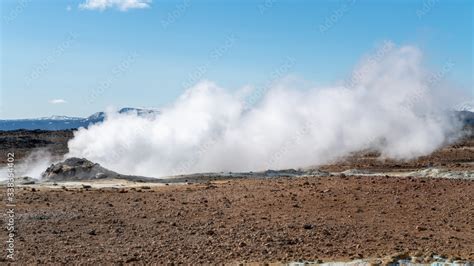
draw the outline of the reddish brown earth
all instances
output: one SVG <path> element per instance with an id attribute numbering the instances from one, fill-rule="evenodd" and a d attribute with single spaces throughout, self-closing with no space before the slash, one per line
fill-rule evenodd
<path id="1" fill-rule="evenodd" d="M 16 222 L 16 258 L 19 263 L 67 263 L 128 262 L 147 263 L 156 262 L 193 263 L 268 262 L 286 262 L 298 260 L 349 260 L 355 258 L 382 257 L 396 253 L 421 256 L 437 254 L 474 261 L 474 182 L 464 180 L 368 177 L 289 178 L 258 180 L 238 180 L 216 183 L 120 190 L 116 189 L 94 189 L 58 190 L 25 188 L 17 191 Z M 0 237 L 2 243 L 6 242 L 6 232 L 4 228 Z"/>
<path id="2" fill-rule="evenodd" d="M 7 152 L 15 152 L 15 158 L 17 162 L 25 158 L 34 151 L 39 150 L 44 150 L 49 152 L 52 156 L 59 157 L 67 153 L 68 151 L 67 143 L 73 136 L 73 131 L 71 130 L 50 131 L 40 130 L 16 130 L 12 131 L 0 131 L 0 164 L 7 164 Z"/>
<path id="3" fill-rule="evenodd" d="M 138 189 L 55 189 L 26 187 L 17 189 L 15 254 L 17 264 L 46 263 L 152 263 L 183 263 L 288 262 L 304 259 L 309 261 L 322 260 L 327 261 L 382 257 L 395 254 L 428 257 L 434 254 L 474 261 L 474 181 L 462 180 L 380 177 L 317 177 L 239 180 L 201 184 L 167 186 Z M 409 161 L 380 160 L 374 152 L 362 152 L 320 168 L 330 171 L 342 171 L 355 168 L 377 171 L 417 170 L 432 166 L 458 171 L 474 171 L 474 137 L 471 136 L 437 150 L 433 154 Z M 16 162 L 20 162 L 34 149 L 48 149 L 53 155 L 60 156 L 67 152 L 67 141 L 73 136 L 71 131 L 45 132 L 0 132 L 0 150 L 4 153 L 14 150 Z M 3 244 L 1 259 L 5 259 L 6 223 L 2 218 L 0 240 Z M 5 202 L 5 187 L 1 187 L 2 202 Z"/>
<path id="4" fill-rule="evenodd" d="M 448 145 L 446 145 L 429 155 L 419 157 L 413 160 L 400 161 L 389 159 L 381 159 L 379 153 L 373 152 L 362 152 L 356 153 L 341 160 L 317 168 L 329 171 L 343 171 L 356 168 L 357 169 L 363 169 L 375 171 L 407 171 L 418 170 L 422 168 L 432 167 L 443 168 L 462 171 L 470 170 L 474 170 L 474 135 L 470 135 L 469 137 L 462 138 L 455 143 Z"/>

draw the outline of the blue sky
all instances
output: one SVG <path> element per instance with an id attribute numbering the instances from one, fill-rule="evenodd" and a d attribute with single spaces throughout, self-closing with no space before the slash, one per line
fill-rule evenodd
<path id="1" fill-rule="evenodd" d="M 473 2 L 468 0 L 382 1 L 345 0 L 341 1 L 285 1 L 281 0 L 203 1 L 184 0 L 178 1 L 123 0 L 130 5 L 93 6 L 95 0 L 72 1 L 6 0 L 1 2 L 1 103 L 0 118 L 19 118 L 55 115 L 86 116 L 110 106 L 158 107 L 173 101 L 190 85 L 201 79 L 213 80 L 222 87 L 236 89 L 246 85 L 262 86 L 271 78 L 272 72 L 290 59 L 294 62 L 288 72 L 316 84 L 330 84 L 347 76 L 359 59 L 385 40 L 390 40 L 400 45 L 407 44 L 419 46 L 423 50 L 430 65 L 439 68 L 449 60 L 456 63 L 448 77 L 473 95 Z M 117 3 L 122 0 L 106 0 Z"/>

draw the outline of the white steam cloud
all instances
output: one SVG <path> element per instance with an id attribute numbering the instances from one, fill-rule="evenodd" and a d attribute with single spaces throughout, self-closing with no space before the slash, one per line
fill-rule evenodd
<path id="1" fill-rule="evenodd" d="M 287 83 L 276 84 L 268 90 L 254 106 L 248 107 L 246 103 L 249 96 L 240 92 L 229 92 L 206 80 L 188 90 L 175 102 L 162 110 L 161 114 L 154 118 L 140 117 L 135 114 L 110 114 L 105 122 L 77 131 L 74 138 L 69 142 L 70 156 L 84 157 L 122 173 L 157 177 L 162 176 L 198 172 L 231 171 L 253 171 L 269 169 L 295 168 L 321 164 L 359 150 L 370 148 L 380 151 L 383 157 L 406 159 L 428 154 L 458 135 L 460 125 L 445 111 L 453 104 L 446 95 L 446 89 L 441 81 L 433 82 L 432 75 L 423 68 L 421 51 L 411 46 L 396 47 L 391 43 L 386 43 L 376 53 L 363 59 L 354 71 L 352 77 L 343 85 L 331 87 L 299 89 Z M 259 92 L 254 90 L 250 98 Z"/>
<path id="2" fill-rule="evenodd" d="M 21 161 L 21 163 L 15 164 L 15 177 L 31 177 L 37 179 L 41 179 L 42 172 L 53 163 L 55 163 L 59 160 L 53 158 L 53 157 L 49 151 L 45 149 L 39 149 L 31 152 L 26 158 Z M 8 167 L 0 168 L 0 181 L 8 180 Z"/>

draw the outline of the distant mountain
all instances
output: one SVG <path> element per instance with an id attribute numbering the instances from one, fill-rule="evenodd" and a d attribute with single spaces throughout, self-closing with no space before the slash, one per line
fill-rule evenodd
<path id="1" fill-rule="evenodd" d="M 87 127 L 93 124 L 99 123 L 105 120 L 106 116 L 106 112 L 97 112 L 86 118 L 77 117 L 57 116 L 47 117 L 32 119 L 20 119 L 0 120 L 0 130 L 6 131 L 7 130 L 15 130 L 22 129 L 33 130 L 37 129 L 44 130 L 55 130 L 74 129 L 82 127 L 88 128 Z M 474 126 L 474 108 L 469 105 L 463 105 L 463 107 L 454 112 L 458 118 L 466 124 L 469 125 Z M 118 113 L 122 114 L 127 113 L 132 113 L 142 117 L 147 117 L 154 118 L 161 113 L 155 109 L 147 109 L 126 107 L 119 110 Z"/>
<path id="2" fill-rule="evenodd" d="M 455 108 L 455 112 L 458 118 L 465 124 L 470 126 L 474 126 L 474 101 L 470 100 L 472 101 L 467 101 L 459 105 Z"/>
<path id="3" fill-rule="evenodd" d="M 128 113 L 132 113 L 142 117 L 151 117 L 153 118 L 160 113 L 158 110 L 154 109 L 150 109 L 134 108 L 126 107 L 121 109 L 117 112 L 120 114 Z M 87 118 L 90 122 L 94 123 L 101 122 L 105 119 L 107 113 L 103 112 L 97 112 Z"/>
<path id="4" fill-rule="evenodd" d="M 46 130 L 57 130 L 74 129 L 82 127 L 87 127 L 93 124 L 103 122 L 106 116 L 106 112 L 98 112 L 86 118 L 77 117 L 57 116 L 46 117 L 30 119 L 16 119 L 0 120 L 0 130 L 15 130 L 22 129 L 33 130 L 37 129 Z M 143 117 L 154 117 L 159 114 L 159 111 L 154 109 L 149 109 L 133 108 L 127 107 L 119 110 L 118 113 L 122 114 L 127 113 L 133 113 Z"/>
<path id="5" fill-rule="evenodd" d="M 473 113 L 474 111 L 474 101 L 470 101 L 460 104 L 456 109 L 457 111 L 462 112 L 469 112 Z"/>
<path id="6" fill-rule="evenodd" d="M 459 111 L 457 112 L 458 116 L 463 123 L 467 125 L 474 126 L 474 112 L 468 111 Z"/>

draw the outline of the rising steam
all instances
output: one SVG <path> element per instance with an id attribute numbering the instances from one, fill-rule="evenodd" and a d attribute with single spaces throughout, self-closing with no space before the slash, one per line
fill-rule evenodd
<path id="1" fill-rule="evenodd" d="M 48 150 L 44 149 L 38 149 L 31 152 L 26 158 L 21 161 L 21 163 L 15 164 L 15 177 L 31 177 L 37 179 L 41 179 L 41 175 L 44 170 L 52 163 L 57 161 L 58 159 L 53 156 Z M 0 169 L 0 181 L 6 180 L 8 176 L 8 167 L 4 167 Z"/>
<path id="2" fill-rule="evenodd" d="M 110 113 L 105 122 L 77 131 L 74 138 L 69 142 L 70 156 L 84 157 L 122 173 L 151 176 L 160 176 L 199 172 L 224 171 L 252 171 L 270 169 L 295 168 L 321 164 L 359 150 L 370 148 L 380 151 L 383 157 L 406 159 L 428 154 L 448 141 L 459 132 L 460 126 L 445 110 L 454 103 L 449 101 L 442 80 L 433 80 L 433 75 L 423 67 L 421 51 L 411 46 L 396 47 L 388 42 L 373 54 L 364 58 L 347 81 L 338 86 L 306 89 L 300 89 L 286 82 L 278 83 L 264 91 L 257 89 L 246 95 L 241 91 L 233 92 L 222 89 L 212 82 L 204 81 L 189 89 L 172 104 L 162 109 L 161 114 L 155 118 L 140 117 L 133 113 L 123 114 Z M 263 93 L 256 105 L 248 106 L 249 99 Z"/>

